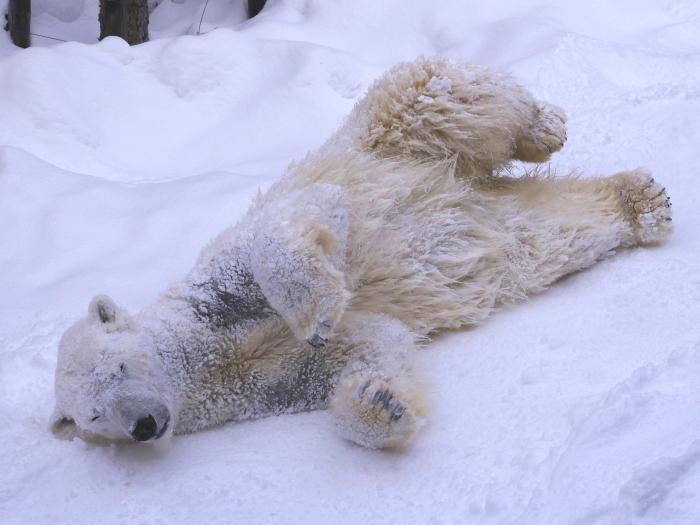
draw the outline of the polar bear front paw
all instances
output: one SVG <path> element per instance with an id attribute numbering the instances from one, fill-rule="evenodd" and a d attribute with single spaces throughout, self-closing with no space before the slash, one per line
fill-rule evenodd
<path id="1" fill-rule="evenodd" d="M 331 405 L 335 418 L 335 425 L 338 432 L 345 438 L 368 448 L 381 449 L 398 447 L 408 442 L 423 423 L 421 403 L 412 395 L 407 392 L 400 392 L 396 385 L 391 385 L 386 380 L 370 379 L 358 385 L 356 380 L 349 380 L 338 386 Z"/>
<path id="2" fill-rule="evenodd" d="M 530 125 L 524 131 L 523 136 L 517 140 L 514 158 L 527 162 L 546 162 L 552 154 L 562 148 L 566 140 L 566 116 L 563 110 L 556 106 L 548 104 L 542 104 L 537 107 L 535 117 Z"/>
<path id="3" fill-rule="evenodd" d="M 672 218 L 670 197 L 668 196 L 664 187 L 655 181 L 648 171 L 641 169 L 619 173 L 611 177 L 613 184 L 617 190 L 625 215 L 633 230 L 637 244 L 653 244 L 664 240 L 672 231 Z"/>

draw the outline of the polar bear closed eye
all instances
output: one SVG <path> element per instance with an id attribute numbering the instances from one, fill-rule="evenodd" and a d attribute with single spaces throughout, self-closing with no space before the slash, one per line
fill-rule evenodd
<path id="1" fill-rule="evenodd" d="M 295 411 L 330 408 L 338 434 L 366 447 L 383 448 L 401 446 L 417 432 L 425 418 L 423 392 L 411 359 L 416 348 L 437 330 L 479 324 L 498 306 L 540 291 L 565 274 L 585 268 L 619 248 L 661 242 L 671 231 L 670 203 L 664 189 L 643 169 L 597 179 L 531 176 L 515 178 L 498 174 L 510 161 L 541 162 L 562 147 L 566 138 L 564 113 L 559 108 L 539 102 L 509 78 L 481 67 L 456 65 L 442 60 L 421 59 L 394 67 L 372 86 L 337 133 L 320 149 L 289 168 L 286 174 L 255 202 L 242 220 L 215 239 L 202 253 L 194 269 L 144 310 L 131 316 L 104 295 L 94 298 L 85 317 L 68 330 L 60 342 L 56 378 L 56 409 L 51 425 L 56 434 L 90 439 L 152 441 L 174 433 L 191 432 L 225 422 Z"/>

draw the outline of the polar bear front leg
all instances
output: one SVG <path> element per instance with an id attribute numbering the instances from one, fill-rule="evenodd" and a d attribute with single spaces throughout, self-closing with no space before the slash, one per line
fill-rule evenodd
<path id="1" fill-rule="evenodd" d="M 288 239 L 284 234 L 261 236 L 257 238 L 251 258 L 254 277 L 271 306 L 284 318 L 297 339 L 307 342 L 313 346 L 323 346 L 328 340 L 335 326 L 342 316 L 350 296 L 346 288 L 344 274 L 330 262 L 318 237 L 327 233 L 313 228 L 300 238 Z"/>
<path id="2" fill-rule="evenodd" d="M 369 314 L 355 316 L 347 323 L 345 336 L 353 349 L 353 355 L 341 374 L 330 403 L 336 430 L 344 438 L 369 448 L 380 449 L 399 447 L 409 441 L 423 424 L 425 408 L 420 389 L 410 365 L 410 355 L 415 349 L 415 337 L 404 324 L 397 320 L 383 315 Z"/>
<path id="3" fill-rule="evenodd" d="M 344 270 L 348 231 L 348 205 L 344 190 L 335 184 L 311 184 L 301 192 L 294 192 L 265 212 L 260 222 L 251 245 L 250 262 L 254 277 L 271 306 L 284 318 L 297 339 L 317 347 L 325 345 L 343 314 L 350 297 L 345 280 Z"/>

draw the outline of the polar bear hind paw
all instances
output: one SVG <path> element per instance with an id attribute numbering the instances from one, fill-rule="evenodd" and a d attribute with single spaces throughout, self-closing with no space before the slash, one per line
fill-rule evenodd
<path id="1" fill-rule="evenodd" d="M 618 191 L 623 208 L 628 221 L 632 226 L 637 243 L 642 244 L 654 244 L 660 242 L 670 235 L 672 228 L 671 200 L 663 186 L 657 182 L 647 170 L 638 169 L 633 171 L 619 173 L 613 176 L 614 183 Z"/>
<path id="2" fill-rule="evenodd" d="M 524 132 L 522 137 L 517 142 L 514 158 L 527 162 L 543 162 L 548 161 L 551 155 L 562 148 L 566 140 L 566 116 L 563 110 L 556 106 L 548 104 L 540 104 L 536 110 L 534 120 Z"/>

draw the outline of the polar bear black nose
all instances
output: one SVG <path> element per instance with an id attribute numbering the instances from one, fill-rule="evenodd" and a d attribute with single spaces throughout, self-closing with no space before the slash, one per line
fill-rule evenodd
<path id="1" fill-rule="evenodd" d="M 133 438 L 138 441 L 147 441 L 155 437 L 157 430 L 157 426 L 156 421 L 153 416 L 149 414 L 148 416 L 140 418 L 130 433 Z"/>
<path id="2" fill-rule="evenodd" d="M 159 399 L 152 395 L 140 394 L 132 394 L 117 397 L 113 406 L 109 409 L 125 433 L 133 439 L 140 442 L 153 441 L 164 436 L 168 429 L 170 421 L 170 412 L 167 406 Z"/>

